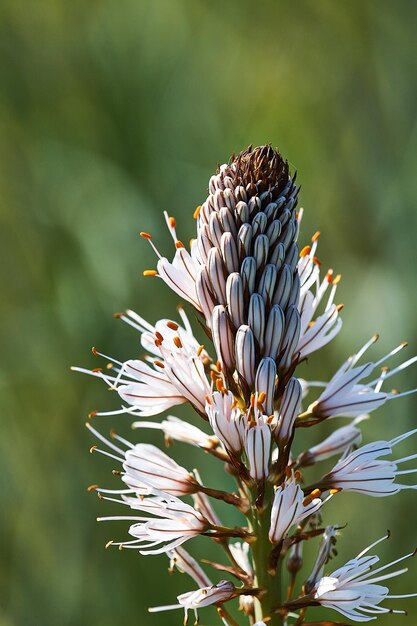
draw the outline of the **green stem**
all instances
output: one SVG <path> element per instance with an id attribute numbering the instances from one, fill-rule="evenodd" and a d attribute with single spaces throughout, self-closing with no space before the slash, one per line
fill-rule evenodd
<path id="1" fill-rule="evenodd" d="M 279 559 L 277 569 L 275 575 L 271 575 L 268 571 L 269 559 L 272 547 L 268 537 L 271 514 L 271 507 L 267 506 L 263 511 L 253 511 L 252 519 L 253 531 L 257 538 L 256 542 L 252 546 L 252 553 L 255 576 L 255 580 L 254 584 L 258 587 L 263 589 L 265 593 L 259 598 L 255 598 L 255 618 L 260 621 L 263 618 L 271 618 L 268 622 L 268 626 L 282 626 L 283 622 L 282 617 L 278 614 L 271 611 L 282 602 L 282 577 L 281 573 L 282 559 Z"/>

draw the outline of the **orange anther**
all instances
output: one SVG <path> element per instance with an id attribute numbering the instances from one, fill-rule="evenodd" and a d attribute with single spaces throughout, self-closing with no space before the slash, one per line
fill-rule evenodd
<path id="1" fill-rule="evenodd" d="M 95 368 L 91 370 L 93 373 L 98 373 L 102 372 L 102 368 Z"/>
<path id="2" fill-rule="evenodd" d="M 321 491 L 321 490 L 317 488 L 313 490 L 310 495 L 312 498 L 316 498 L 320 496 L 322 492 Z"/>
<path id="3" fill-rule="evenodd" d="M 320 231 L 316 231 L 312 237 L 311 241 L 313 242 L 317 241 L 320 236 Z"/>
<path id="4" fill-rule="evenodd" d="M 113 368 L 113 364 L 111 363 L 107 363 L 106 365 L 106 369 L 110 370 L 111 369 Z"/>
<path id="5" fill-rule="evenodd" d="M 150 240 L 152 239 L 152 237 L 149 233 L 142 231 L 138 234 L 141 234 L 139 235 L 145 239 Z"/>
<path id="6" fill-rule="evenodd" d="M 258 395 L 258 403 L 261 404 L 263 403 L 266 397 L 266 393 L 263 391 L 261 391 Z"/>
<path id="7" fill-rule="evenodd" d="M 333 270 L 331 269 L 329 269 L 326 274 L 326 278 L 329 284 L 330 282 L 330 285 L 333 281 Z"/>
<path id="8" fill-rule="evenodd" d="M 179 239 L 177 242 L 176 240 L 175 246 L 177 249 L 184 248 L 185 248 L 185 246 Z"/>
<path id="9" fill-rule="evenodd" d="M 221 392 L 225 390 L 224 384 L 222 380 L 223 379 L 217 378 L 216 381 L 216 389 Z"/>
<path id="10" fill-rule="evenodd" d="M 338 284 L 341 280 L 342 276 L 341 274 L 337 274 L 335 278 L 333 279 L 332 284 L 334 285 Z"/>
<path id="11" fill-rule="evenodd" d="M 176 347 L 180 349 L 181 348 L 183 347 L 182 343 L 179 337 L 177 336 L 176 335 L 173 339 L 173 341 Z"/>
<path id="12" fill-rule="evenodd" d="M 88 487 L 87 486 L 87 491 L 89 492 L 94 491 L 99 488 L 98 484 L 93 484 Z"/>
<path id="13" fill-rule="evenodd" d="M 201 354 L 204 349 L 204 345 L 200 345 L 197 350 L 197 355 L 199 358 Z"/>
<path id="14" fill-rule="evenodd" d="M 168 321 L 170 322 L 167 322 L 167 326 L 171 329 L 175 331 L 178 330 L 178 324 L 172 321 Z"/>
<path id="15" fill-rule="evenodd" d="M 91 349 L 92 354 L 95 356 L 99 356 L 99 354 L 96 348 L 93 346 Z"/>
<path id="16" fill-rule="evenodd" d="M 338 312 L 339 312 L 344 308 L 344 304 L 339 304 L 338 306 L 337 304 L 337 308 L 336 306 Z"/>
<path id="17" fill-rule="evenodd" d="M 97 445 L 94 445 L 90 447 L 89 452 L 92 453 L 97 449 Z"/>
<path id="18" fill-rule="evenodd" d="M 162 343 L 163 342 L 163 338 L 162 334 L 158 331 L 156 331 L 155 334 L 156 339 Z"/>
<path id="19" fill-rule="evenodd" d="M 91 419 L 97 415 L 97 410 L 95 410 L 88 413 L 88 419 Z"/>
<path id="20" fill-rule="evenodd" d="M 154 364 L 158 367 L 163 368 L 165 367 L 164 363 L 160 362 L 162 361 L 156 360 L 155 359 Z"/>
<path id="21" fill-rule="evenodd" d="M 113 316 L 114 318 L 119 319 L 123 317 L 123 314 L 121 313 L 114 313 Z"/>
<path id="22" fill-rule="evenodd" d="M 220 361 L 218 360 L 216 363 L 216 367 L 219 372 L 223 371 L 222 370 L 222 365 Z"/>
<path id="23" fill-rule="evenodd" d="M 331 489 L 330 492 L 331 495 L 334 495 L 342 491 L 342 489 L 340 488 L 333 488 L 335 489 Z"/>
<path id="24" fill-rule="evenodd" d="M 155 276 L 157 275 L 157 271 L 155 270 L 147 270 L 143 271 L 143 276 L 146 277 Z"/>
<path id="25" fill-rule="evenodd" d="M 176 228 L 176 221 L 174 217 L 169 217 L 168 220 L 169 226 L 174 229 Z"/>
<path id="26" fill-rule="evenodd" d="M 193 214 L 193 218 L 196 219 L 198 218 L 201 208 L 201 205 L 197 206 Z"/>
<path id="27" fill-rule="evenodd" d="M 311 246 L 307 245 L 300 251 L 300 257 L 302 257 L 306 256 L 310 253 L 311 249 Z"/>
<path id="28" fill-rule="evenodd" d="M 321 266 L 321 263 L 319 259 L 317 258 L 319 257 L 314 256 L 312 259 L 313 263 L 314 263 L 319 266 Z"/>

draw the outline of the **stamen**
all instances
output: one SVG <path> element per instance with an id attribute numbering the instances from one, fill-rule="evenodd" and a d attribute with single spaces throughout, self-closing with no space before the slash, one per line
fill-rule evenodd
<path id="1" fill-rule="evenodd" d="M 351 361 L 350 368 L 353 368 L 354 366 L 371 346 L 379 339 L 379 334 L 376 333 L 368 340 L 356 354 L 351 357 Z M 377 366 L 375 363 L 375 367 Z"/>
<path id="2" fill-rule="evenodd" d="M 388 530 L 386 535 L 385 535 L 371 544 L 356 556 L 356 559 L 359 559 L 366 554 L 373 548 L 380 543 L 390 538 L 391 534 L 392 533 Z"/>
<path id="3" fill-rule="evenodd" d="M 90 453 L 94 452 L 98 452 L 121 463 L 125 462 L 124 461 L 124 459 L 119 458 L 116 456 L 106 451 L 100 449 L 96 446 L 92 446 L 90 449 Z"/>
<path id="4" fill-rule="evenodd" d="M 377 367 L 387 360 L 389 358 L 393 356 L 399 352 L 403 349 L 408 346 L 408 342 L 402 342 L 401 344 L 388 353 L 374 364 L 374 367 Z"/>
<path id="5" fill-rule="evenodd" d="M 165 220 L 171 235 L 174 241 L 175 244 L 178 239 L 178 238 L 176 234 L 176 222 L 175 218 L 169 216 L 166 210 L 164 213 Z"/>
<path id="6" fill-rule="evenodd" d="M 156 270 L 147 270 L 143 271 L 143 277 L 157 276 L 158 274 Z"/>
<path id="7" fill-rule="evenodd" d="M 135 446 L 130 442 L 114 432 L 115 431 L 111 431 L 111 433 L 110 433 L 112 437 L 113 438 L 119 441 L 128 447 L 128 448 L 133 449 Z"/>
<path id="8" fill-rule="evenodd" d="M 392 446 L 394 446 L 413 435 L 417 432 L 417 428 L 398 436 L 390 441 L 389 444 Z"/>

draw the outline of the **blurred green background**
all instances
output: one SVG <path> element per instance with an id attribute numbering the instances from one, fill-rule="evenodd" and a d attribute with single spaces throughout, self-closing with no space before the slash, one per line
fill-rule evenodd
<path id="1" fill-rule="evenodd" d="M 344 274 L 337 299 L 345 303 L 343 333 L 329 347 L 311 359 L 305 376 L 328 378 L 340 362 L 377 330 L 383 336 L 371 355 L 377 357 L 405 338 L 411 342 L 404 359 L 416 352 L 415 240 L 417 229 L 417 38 L 417 5 L 413 0 L 285 1 L 81 0 L 0 1 L 0 105 L 1 335 L 3 354 L 0 373 L 2 430 L 0 455 L 1 505 L 0 626 L 93 626 L 182 624 L 180 613 L 148 615 L 146 606 L 174 602 L 176 594 L 194 587 L 186 577 L 167 575 L 167 557 L 140 557 L 133 551 L 103 550 L 106 540 L 125 537 L 123 524 L 96 524 L 95 517 L 115 510 L 85 491 L 88 483 L 112 484 L 112 462 L 87 454 L 92 441 L 83 424 L 89 410 L 113 408 L 118 403 L 97 381 L 69 372 L 69 365 L 98 366 L 89 351 L 92 344 L 122 360 L 140 352 L 136 333 L 113 318 L 111 313 L 131 306 L 151 321 L 175 314 L 176 299 L 162 283 L 141 277 L 142 270 L 156 265 L 151 249 L 137 235 L 139 230 L 152 231 L 161 249 L 170 254 L 172 249 L 162 216 L 163 208 L 176 215 L 182 240 L 194 234 L 193 210 L 205 197 L 208 179 L 217 164 L 248 145 L 269 142 L 281 149 L 298 172 L 305 215 L 300 242 L 305 243 L 316 229 L 322 230 L 319 253 L 323 263 Z M 385 558 L 398 556 L 415 547 L 417 512 L 412 491 L 387 499 L 369 499 L 356 494 L 332 499 L 326 520 L 349 524 L 339 545 L 339 565 L 391 527 L 394 538 L 380 549 Z M 394 436 L 416 425 L 415 400 L 411 396 L 389 404 L 364 425 L 364 441 Z M 178 443 L 173 452 L 190 469 L 198 464 L 214 486 L 225 480 L 222 469 Z M 114 416 L 94 422 L 106 433 L 112 426 L 129 435 L 130 420 Z M 416 563 L 410 563 L 411 573 L 392 585 L 396 593 L 415 591 Z M 404 390 L 415 385 L 415 370 L 402 373 L 392 384 Z M 416 624 L 417 604 L 399 600 L 412 614 L 400 623 Z M 215 624 L 214 613 L 201 613 L 201 624 Z M 417 443 L 410 439 L 398 454 L 412 453 Z M 330 430 L 326 426 L 308 436 L 315 442 Z M 206 557 L 206 539 L 196 547 Z M 379 623 L 393 624 L 390 615 Z"/>

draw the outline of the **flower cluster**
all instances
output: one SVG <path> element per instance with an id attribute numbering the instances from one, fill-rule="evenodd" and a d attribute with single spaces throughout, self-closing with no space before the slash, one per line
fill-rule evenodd
<path id="1" fill-rule="evenodd" d="M 323 276 L 317 256 L 319 233 L 315 233 L 310 244 L 299 250 L 297 240 L 303 210 L 297 210 L 299 187 L 280 153 L 267 146 L 249 148 L 220 167 L 210 180 L 208 197 L 196 210 L 197 233 L 188 250 L 177 237 L 175 218 L 164 215 L 176 249 L 172 261 L 160 253 L 148 233 L 141 233 L 158 255 L 157 268 L 144 273 L 161 279 L 193 309 L 205 333 L 205 347 L 195 336 L 190 320 L 181 305 L 178 320 L 162 319 L 152 325 L 131 310 L 116 316 L 139 332 L 146 357 L 120 362 L 93 349 L 93 353 L 107 361 L 106 367 L 90 370 L 75 368 L 101 379 L 120 396 L 121 406 L 113 411 L 93 411 L 90 416 L 132 414 L 135 428 L 162 431 L 166 444 L 176 441 L 200 448 L 224 465 L 237 484 L 235 493 L 206 483 L 195 469 L 184 467 L 159 448 L 146 442 L 132 443 L 113 432 L 108 439 L 88 422 L 86 426 L 99 443 L 90 448 L 118 462 L 113 472 L 124 483 L 116 490 L 90 486 L 102 498 L 124 505 L 126 514 L 98 519 L 130 521 L 129 539 L 107 543 L 148 555 L 166 553 L 171 567 L 187 574 L 198 587 L 179 596 L 176 604 L 151 608 L 151 612 L 183 608 L 186 615 L 208 605 L 215 605 L 222 623 L 232 626 L 237 623 L 226 604 L 236 598 L 251 624 L 286 625 L 294 616 L 298 625 L 305 624 L 306 609 L 321 604 L 355 621 L 367 621 L 382 613 L 401 613 L 380 605 L 393 597 L 380 582 L 404 572 L 379 573 L 412 554 L 375 569 L 379 557 L 367 555 L 375 543 L 331 574 L 323 574 L 332 553 L 341 527 L 321 525 L 326 502 L 344 490 L 374 496 L 388 496 L 417 485 L 404 483 L 402 477 L 417 470 L 402 466 L 417 458 L 417 454 L 391 460 L 392 449 L 417 432 L 416 428 L 389 441 L 361 444 L 362 434 L 359 425 L 376 408 L 405 394 L 383 391 L 384 382 L 417 360 L 412 358 L 390 371 L 384 364 L 406 344 L 373 362 L 362 362 L 365 354 L 377 340 L 376 335 L 346 361 L 328 382 L 301 379 L 296 368 L 310 355 L 327 344 L 341 331 L 341 307 L 335 300 L 340 277 L 329 270 Z M 228 563 L 205 562 L 234 580 L 212 580 L 182 545 L 200 535 L 219 544 Z M 296 457 L 292 442 L 302 442 L 303 430 L 340 416 L 350 421 Z M 304 542 L 322 536 L 311 574 L 298 586 Z M 189 403 L 199 417 L 199 426 L 169 415 L 161 421 L 145 420 L 185 403 Z M 218 517 L 214 505 L 217 499 L 235 508 L 243 518 L 240 526 L 226 526 Z M 331 471 L 318 473 L 314 483 L 306 483 L 306 469 L 337 456 Z M 282 594 L 283 564 L 290 573 L 289 595 Z M 319 388 L 316 398 L 302 407 L 305 397 Z"/>

